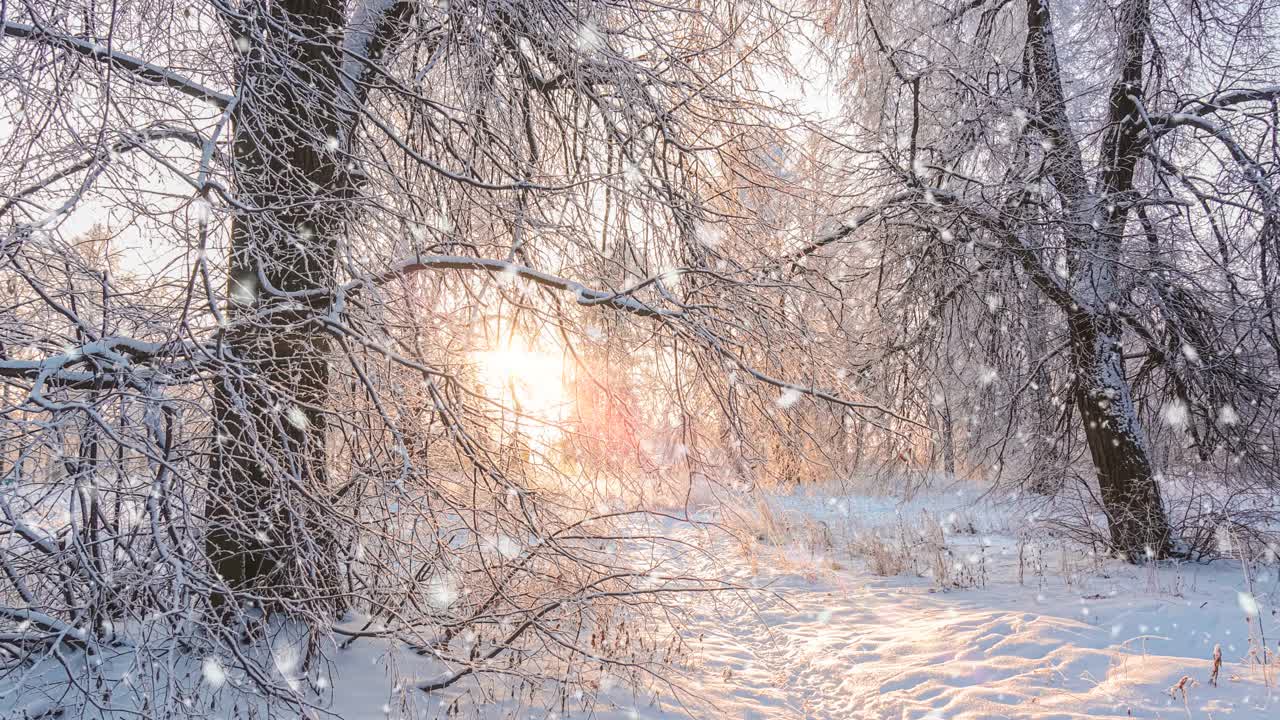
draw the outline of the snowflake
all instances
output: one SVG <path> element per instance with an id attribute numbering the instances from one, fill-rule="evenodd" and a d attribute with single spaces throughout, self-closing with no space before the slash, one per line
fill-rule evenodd
<path id="1" fill-rule="evenodd" d="M 285 417 L 292 426 L 301 431 L 307 430 L 309 426 L 309 421 L 302 409 L 296 406 L 291 406 L 285 414 Z"/>
<path id="2" fill-rule="evenodd" d="M 516 287 L 520 278 L 520 272 L 518 267 L 514 265 L 508 264 L 499 275 L 501 283 L 508 287 Z"/>
<path id="3" fill-rule="evenodd" d="M 677 268 L 665 268 L 660 272 L 659 277 L 665 286 L 669 289 L 674 291 L 679 289 L 681 282 L 681 271 Z"/>
<path id="4" fill-rule="evenodd" d="M 487 540 L 488 545 L 503 558 L 510 559 L 518 556 L 521 552 L 521 546 L 518 540 L 509 536 L 500 533 L 497 537 Z"/>
<path id="5" fill-rule="evenodd" d="M 440 214 L 432 218 L 432 226 L 443 234 L 451 234 L 455 229 L 455 224 L 448 214 L 441 212 Z"/>
<path id="6" fill-rule="evenodd" d="M 641 185 L 643 181 L 643 175 L 638 165 L 628 160 L 623 162 L 623 170 L 625 179 L 628 185 Z"/>
<path id="7" fill-rule="evenodd" d="M 590 24 L 584 24 L 579 30 L 576 43 L 577 49 L 586 54 L 592 54 L 603 50 L 606 46 L 604 37 L 599 30 Z"/>
<path id="8" fill-rule="evenodd" d="M 207 222 L 210 218 L 212 213 L 212 207 L 210 203 L 203 198 L 198 198 L 191 203 L 191 213 L 196 222 L 203 224 Z"/>
<path id="9" fill-rule="evenodd" d="M 1218 526 L 1215 530 L 1215 544 L 1217 549 L 1221 554 L 1226 555 L 1232 551 L 1233 547 L 1232 539 L 1229 531 L 1223 526 Z"/>
<path id="10" fill-rule="evenodd" d="M 1070 273 L 1066 257 L 1060 254 L 1055 260 L 1054 271 L 1061 279 L 1065 280 L 1069 279 Z"/>
<path id="11" fill-rule="evenodd" d="M 802 394 L 799 389 L 791 387 L 786 387 L 777 400 L 776 405 L 780 408 L 784 409 L 789 408 L 799 401 Z"/>
<path id="12" fill-rule="evenodd" d="M 226 682 L 227 676 L 224 668 L 218 658 L 211 656 L 204 659 L 202 665 L 202 672 L 205 682 L 211 687 L 215 689 L 221 688 Z"/>
<path id="13" fill-rule="evenodd" d="M 712 224 L 704 223 L 699 226 L 697 233 L 697 239 L 704 246 L 713 248 L 719 246 L 723 241 L 723 231 L 719 228 Z"/>
<path id="14" fill-rule="evenodd" d="M 1240 423 L 1240 417 L 1231 405 L 1225 404 L 1219 409 L 1218 420 L 1219 425 L 1230 426 Z"/>
<path id="15" fill-rule="evenodd" d="M 242 271 L 233 276 L 231 284 L 231 299 L 238 304 L 252 304 L 256 298 L 257 288 L 257 281 L 256 277 L 253 273 L 246 271 Z"/>
<path id="16" fill-rule="evenodd" d="M 457 579 L 451 575 L 436 576 L 429 584 L 428 595 L 428 601 L 433 607 L 443 610 L 451 606 L 460 596 Z"/>
<path id="17" fill-rule="evenodd" d="M 1182 428 L 1187 425 L 1189 416 L 1188 409 L 1185 403 L 1178 399 L 1175 399 L 1165 405 L 1161 413 L 1162 418 L 1167 425 L 1176 428 Z"/>

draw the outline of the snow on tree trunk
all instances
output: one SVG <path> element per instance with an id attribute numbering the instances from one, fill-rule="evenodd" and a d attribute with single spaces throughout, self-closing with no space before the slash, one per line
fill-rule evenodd
<path id="1" fill-rule="evenodd" d="M 1119 324 L 1115 318 L 1081 314 L 1071 320 L 1071 342 L 1073 363 L 1077 369 L 1075 401 L 1083 422 L 1087 442 L 1096 472 L 1103 508 L 1106 514 L 1112 543 L 1115 549 L 1131 561 L 1165 557 L 1171 550 L 1171 535 L 1151 460 L 1151 455 L 1138 420 L 1120 353 Z"/>
<path id="2" fill-rule="evenodd" d="M 214 393 L 217 444 L 214 448 L 206 551 L 215 568 L 233 591 L 246 591 L 269 600 L 331 597 L 337 578 L 333 538 L 324 519 L 331 490 L 326 471 L 325 410 L 329 381 L 329 340 L 320 322 L 333 297 L 336 242 L 351 197 L 335 144 L 339 131 L 339 51 L 326 37 L 328 29 L 343 26 L 343 3 L 338 0 L 293 0 L 272 5 L 272 19 L 294 29 L 303 39 L 291 40 L 262 28 L 243 27 L 243 83 L 235 120 L 234 168 L 239 198 L 246 207 L 235 219 L 232 235 L 230 293 L 224 348 L 230 362 Z"/>
<path id="3" fill-rule="evenodd" d="M 1096 187 L 1089 188 L 1080 142 L 1069 117 L 1048 0 L 1027 0 L 1028 53 L 1033 72 L 1035 94 L 1048 146 L 1046 167 L 1068 210 L 1063 230 L 1069 252 L 1069 265 L 1062 275 L 1074 285 L 1059 301 L 1070 325 L 1072 368 L 1076 375 L 1075 401 L 1082 417 L 1114 548 L 1133 562 L 1167 555 L 1171 547 L 1171 532 L 1160 494 L 1149 449 L 1144 441 L 1123 366 L 1122 330 L 1114 309 L 1124 300 L 1118 288 L 1128 208 L 1120 199 L 1132 188 L 1134 169 L 1141 148 L 1135 96 L 1141 89 L 1144 42 L 1149 10 L 1145 0 L 1132 0 L 1121 7 L 1124 65 L 1110 95 L 1109 117 L 1101 154 L 1105 163 Z"/>

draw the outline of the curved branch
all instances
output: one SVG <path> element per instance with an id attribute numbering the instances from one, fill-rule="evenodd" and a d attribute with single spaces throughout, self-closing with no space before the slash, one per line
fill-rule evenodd
<path id="1" fill-rule="evenodd" d="M 145 61 L 139 58 L 112 50 L 99 44 L 50 32 L 42 27 L 4 21 L 2 27 L 4 36 L 20 38 L 67 50 L 123 69 L 146 81 L 175 89 L 191 97 L 211 103 L 224 109 L 231 102 L 231 96 L 207 87 L 166 68 Z"/>

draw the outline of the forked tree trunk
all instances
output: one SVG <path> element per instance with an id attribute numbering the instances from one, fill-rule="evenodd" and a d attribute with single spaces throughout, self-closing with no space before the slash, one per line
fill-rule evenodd
<path id="1" fill-rule="evenodd" d="M 1115 308 L 1121 301 L 1119 277 L 1129 202 L 1121 201 L 1132 189 L 1136 164 L 1142 152 L 1140 113 L 1134 98 L 1141 93 L 1149 10 L 1147 0 L 1127 0 L 1120 8 L 1123 66 L 1111 93 L 1101 155 L 1102 168 L 1095 188 L 1089 185 L 1080 144 L 1069 117 L 1048 0 L 1027 0 L 1027 58 L 1031 71 L 1029 77 L 1039 113 L 1037 124 L 1047 142 L 1045 167 L 1061 198 L 1068 218 L 1061 228 L 1067 244 L 1071 288 L 1057 287 L 1051 294 L 1069 320 L 1073 369 L 1076 374 L 1075 402 L 1082 418 L 1114 549 L 1134 562 L 1167 556 L 1173 548 L 1172 534 L 1161 499 L 1150 452 L 1140 427 L 1122 361 L 1121 326 Z M 1044 287 L 1058 286 L 1057 279 L 1040 279 Z"/>
<path id="2" fill-rule="evenodd" d="M 1172 545 L 1168 519 L 1161 498 L 1149 450 L 1137 417 L 1128 382 L 1125 377 L 1119 342 L 1119 325 L 1116 319 L 1081 314 L 1070 320 L 1072 358 L 1077 374 L 1075 401 L 1083 423 L 1087 442 L 1096 472 L 1103 508 L 1106 514 L 1113 547 L 1132 562 L 1163 558 L 1170 553 Z"/>
<path id="3" fill-rule="evenodd" d="M 235 113 L 234 178 L 242 208 L 232 228 L 229 324 L 223 343 L 226 365 L 214 395 L 216 442 L 213 450 L 206 552 L 212 564 L 234 593 L 269 605 L 302 598 L 312 602 L 334 597 L 337 582 L 335 544 L 327 514 L 330 492 L 326 470 L 325 413 L 329 382 L 329 342 L 320 321 L 333 297 L 336 242 L 351 195 L 333 141 L 339 133 L 338 70 L 340 59 L 331 29 L 344 26 L 342 0 L 288 0 L 257 9 L 307 39 L 293 40 L 265 25 L 238 29 L 250 45 L 242 65 L 240 101 Z"/>

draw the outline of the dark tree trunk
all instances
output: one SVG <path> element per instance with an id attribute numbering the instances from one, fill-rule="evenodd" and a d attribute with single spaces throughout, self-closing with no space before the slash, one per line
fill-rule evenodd
<path id="1" fill-rule="evenodd" d="M 288 0 L 257 7 L 258 13 L 291 28 L 302 40 L 260 26 L 237 29 L 251 44 L 241 66 L 240 102 L 235 111 L 234 179 L 241 208 L 232 229 L 229 323 L 222 347 L 226 364 L 215 393 L 214 412 L 217 440 L 213 451 L 206 553 L 232 591 L 269 604 L 295 599 L 333 598 L 337 580 L 332 522 L 325 522 L 330 491 L 326 470 L 326 405 L 329 382 L 329 340 L 319 320 L 332 300 L 336 244 L 351 197 L 335 143 L 339 133 L 339 52 L 332 29 L 344 26 L 342 0 Z"/>
<path id="2" fill-rule="evenodd" d="M 1046 171 L 1062 197 L 1067 217 L 1062 229 L 1068 249 L 1070 287 L 1050 287 L 1051 296 L 1067 316 L 1070 327 L 1076 404 L 1082 418 L 1114 549 L 1134 562 L 1167 556 L 1173 548 L 1172 535 L 1155 476 L 1151 455 L 1139 425 L 1123 363 L 1120 321 L 1114 309 L 1125 300 L 1119 291 L 1123 244 L 1129 203 L 1122 200 L 1132 188 L 1136 164 L 1142 152 L 1140 113 L 1134 98 L 1141 95 L 1149 8 L 1146 0 L 1129 0 L 1120 8 L 1123 62 L 1120 76 L 1112 88 L 1101 152 L 1101 171 L 1096 187 L 1091 188 L 1084 169 L 1083 155 L 1068 113 L 1048 0 L 1027 0 L 1027 54 L 1033 91 L 1039 111 L 1038 126 L 1049 142 L 1045 160 Z M 1056 286 L 1058 282 L 1041 277 L 1041 286 Z"/>
<path id="3" fill-rule="evenodd" d="M 1113 548 L 1133 562 L 1166 557 L 1171 552 L 1172 538 L 1148 448 L 1138 421 L 1124 369 L 1119 344 L 1120 329 L 1117 319 L 1080 314 L 1070 320 L 1073 363 L 1077 370 L 1075 401 L 1083 423 L 1087 442 L 1096 472 L 1103 508 L 1106 514 Z"/>

